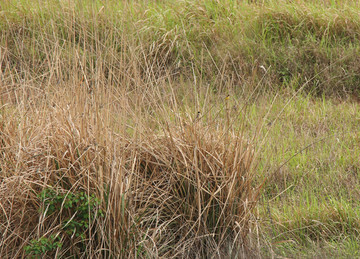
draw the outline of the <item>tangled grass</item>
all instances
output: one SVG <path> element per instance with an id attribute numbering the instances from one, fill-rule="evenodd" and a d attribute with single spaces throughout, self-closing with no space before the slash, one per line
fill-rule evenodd
<path id="1" fill-rule="evenodd" d="M 254 150 L 240 132 L 214 124 L 204 125 L 201 120 L 194 121 L 183 118 L 175 122 L 167 120 L 164 127 L 150 132 L 145 127 L 143 132 L 120 132 L 110 128 L 111 122 L 106 120 L 108 114 L 115 114 L 116 101 L 112 107 L 102 108 L 89 98 L 100 99 L 101 93 L 89 93 L 63 86 L 58 89 L 52 87 L 52 104 L 48 105 L 27 97 L 17 99 L 18 103 L 8 106 L 1 118 L 1 218 L 1 256 L 9 258 L 24 257 L 44 247 L 41 255 L 66 257 L 71 255 L 100 258 L 116 256 L 164 258 L 179 257 L 220 257 L 251 252 L 246 244 L 250 217 L 259 195 L 259 188 L 254 181 Z M 86 95 L 86 101 L 77 103 L 76 98 Z M 126 98 L 112 95 L 113 100 Z M 66 95 L 64 88 L 70 91 Z M 142 126 L 137 123 L 137 130 Z"/>

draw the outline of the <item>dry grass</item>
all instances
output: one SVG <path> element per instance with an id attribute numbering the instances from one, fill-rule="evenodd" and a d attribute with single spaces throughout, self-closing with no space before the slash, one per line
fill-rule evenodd
<path id="1" fill-rule="evenodd" d="M 149 123 L 149 119 L 133 110 L 127 97 L 109 89 L 95 90 L 91 93 L 76 86 L 62 85 L 48 88 L 45 93 L 46 99 L 32 91 L 25 93 L 21 90 L 14 91 L 15 103 L 5 102 L 1 122 L 1 207 L 3 211 L 1 219 L 1 256 L 9 258 L 24 257 L 24 248 L 31 240 L 56 235 L 63 245 L 55 251 L 58 256 L 101 257 L 118 256 L 163 258 L 178 257 L 222 257 L 246 252 L 246 239 L 249 228 L 249 216 L 259 196 L 259 188 L 254 185 L 254 149 L 239 132 L 213 123 L 203 124 L 201 118 L 195 121 L 179 117 L 174 122 L 167 118 L 154 118 L 155 122 Z M 66 196 L 80 192 L 95 195 L 100 201 L 100 205 L 95 209 L 104 211 L 104 216 L 89 217 L 89 227 L 85 229 L 85 239 L 65 232 L 64 220 L 77 214 L 76 209 L 65 208 Z M 56 213 L 48 215 L 46 203 L 37 196 L 43 190 L 54 190 L 59 194 L 66 194 Z M 145 125 L 165 125 L 154 130 Z M 99 106 L 100 100 L 107 100 L 107 106 Z M 129 126 L 131 119 L 136 121 L 134 129 Z M 54 256 L 55 250 L 46 254 Z M 89 214 L 94 213 L 89 207 Z"/>

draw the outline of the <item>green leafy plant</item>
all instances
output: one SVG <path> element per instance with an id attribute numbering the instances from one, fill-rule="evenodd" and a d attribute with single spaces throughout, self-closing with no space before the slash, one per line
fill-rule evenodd
<path id="1" fill-rule="evenodd" d="M 25 253 L 33 258 L 37 258 L 41 255 L 43 255 L 48 252 L 52 252 L 58 248 L 62 248 L 62 244 L 58 237 L 54 236 L 56 235 L 52 235 L 48 238 L 46 237 L 42 237 L 38 239 L 32 240 L 29 245 L 25 246 Z"/>
<path id="2" fill-rule="evenodd" d="M 100 202 L 98 198 L 93 194 L 89 195 L 85 192 L 71 193 L 58 193 L 56 190 L 47 188 L 42 191 L 39 196 L 44 204 L 44 211 L 46 215 L 50 215 L 55 212 L 60 213 L 66 218 L 63 222 L 63 228 L 67 234 L 74 235 L 83 239 L 85 239 L 85 233 L 89 227 L 89 222 L 94 220 L 98 216 L 103 216 L 103 211 L 99 207 Z"/>

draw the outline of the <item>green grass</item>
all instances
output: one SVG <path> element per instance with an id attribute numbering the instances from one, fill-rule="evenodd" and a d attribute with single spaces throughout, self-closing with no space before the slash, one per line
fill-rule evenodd
<path id="1" fill-rule="evenodd" d="M 332 95 L 357 94 L 359 81 L 358 60 L 359 49 L 360 21 L 356 4 L 351 1 L 323 4 L 311 1 L 296 4 L 274 1 L 259 5 L 251 5 L 228 0 L 217 3 L 210 1 L 171 1 L 146 4 L 142 1 L 132 4 L 120 4 L 116 1 L 110 1 L 105 5 L 100 2 L 80 1 L 70 6 L 64 2 L 49 1 L 44 5 L 37 1 L 9 1 L 2 3 L 2 9 L 0 25 L 4 33 L 1 41 L 9 50 L 4 59 L 11 61 L 10 69 L 17 63 L 22 63 L 22 69 L 33 75 L 45 73 L 49 63 L 57 67 L 53 77 L 64 79 L 71 77 L 68 73 L 69 67 L 79 71 L 79 62 L 74 62 L 74 55 L 84 58 L 81 71 L 92 81 L 93 74 L 98 72 L 97 63 L 101 62 L 103 66 L 99 73 L 105 73 L 108 80 L 113 81 L 112 73 L 122 72 L 125 62 L 138 66 L 138 72 L 144 77 L 149 76 L 149 67 L 155 75 L 164 75 L 163 67 L 171 75 L 195 76 L 222 89 L 229 83 L 243 85 L 243 90 L 247 90 L 260 81 L 264 72 L 260 66 L 268 69 L 267 77 L 263 78 L 265 88 L 298 87 L 306 82 L 307 91 L 319 95 L 323 94 Z M 61 64 L 52 63 L 53 56 L 62 60 Z M 45 54 L 55 52 L 56 56 Z"/>
<path id="2" fill-rule="evenodd" d="M 146 258 L 205 257 L 228 258 L 241 257 L 347 258 L 359 256 L 360 199 L 360 114 L 359 91 L 360 9 L 356 1 L 265 1 L 251 4 L 241 1 L 137 1 L 128 3 L 116 1 L 77 1 L 74 5 L 67 1 L 10 1 L 0 2 L 0 208 L 0 233 L 0 257 L 19 258 L 32 254 L 65 257 L 72 255 L 99 258 L 122 256 Z M 54 201 L 39 198 L 40 192 L 53 189 Z M 50 204 L 56 205 L 56 213 L 48 215 L 45 207 Z M 92 215 L 95 209 L 104 212 L 103 218 Z M 65 226 L 72 226 L 77 234 L 71 234 Z"/>
<path id="3" fill-rule="evenodd" d="M 356 250 L 348 251 L 343 244 L 347 240 L 358 240 L 359 234 L 359 205 L 358 201 L 359 175 L 359 120 L 358 103 L 296 96 L 287 106 L 287 98 L 281 97 L 271 105 L 271 111 L 267 118 L 269 122 L 278 118 L 276 122 L 267 126 L 266 132 L 268 136 L 261 152 L 261 162 L 259 168 L 264 173 L 270 175 L 270 180 L 264 189 L 261 205 L 259 209 L 259 217 L 266 220 L 258 223 L 263 227 L 275 252 L 285 256 L 292 255 L 298 257 L 309 256 L 325 256 L 327 252 L 339 249 L 336 254 L 342 253 L 355 256 Z M 252 117 L 254 122 L 263 114 L 262 109 L 269 109 L 272 98 L 260 100 Z M 319 254 L 314 253 L 313 249 L 318 249 Z"/>

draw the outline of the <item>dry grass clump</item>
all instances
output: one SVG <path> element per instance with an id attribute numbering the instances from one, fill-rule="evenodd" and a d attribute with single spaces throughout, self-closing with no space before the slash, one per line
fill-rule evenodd
<path id="1" fill-rule="evenodd" d="M 101 91 L 93 94 L 63 86 L 47 90 L 47 101 L 40 102 L 41 98 L 18 98 L 17 103 L 8 102 L 1 117 L 0 140 L 0 195 L 1 209 L 0 230 L 3 234 L 0 240 L 0 257 L 5 258 L 16 258 L 39 254 L 43 256 L 107 258 L 111 256 L 164 258 L 179 257 L 206 257 L 241 256 L 247 248 L 246 239 L 249 228 L 249 216 L 258 199 L 259 189 L 253 182 L 254 162 L 254 150 L 238 132 L 202 125 L 201 121 L 186 123 L 184 119 L 178 127 L 168 120 L 162 132 L 157 131 L 138 134 L 141 124 L 137 125 L 133 133 L 111 126 L 109 114 L 121 114 L 121 109 L 130 109 L 125 100 L 121 107 L 118 102 L 109 108 L 101 108 L 97 104 Z M 113 100 L 122 100 L 117 95 Z"/>
<path id="2" fill-rule="evenodd" d="M 138 147 L 138 157 L 135 169 L 142 182 L 141 186 L 144 190 L 135 195 L 136 203 L 144 209 L 143 223 L 148 224 L 147 241 L 152 248 L 151 240 L 157 244 L 163 244 L 161 232 L 170 234 L 166 241 L 166 245 L 151 253 L 166 251 L 166 255 L 170 256 L 174 252 L 178 255 L 186 255 L 192 258 L 196 255 L 201 257 L 214 255 L 215 250 L 220 257 L 224 251 L 221 250 L 226 242 L 230 241 L 238 245 L 237 241 L 244 241 L 249 228 L 249 213 L 255 204 L 258 193 L 252 185 L 251 167 L 254 154 L 249 146 L 242 138 L 231 133 L 226 136 L 222 132 L 212 131 L 204 131 L 200 126 L 196 124 L 182 130 L 170 130 L 166 134 Z M 148 198 L 144 200 L 144 191 Z"/>

